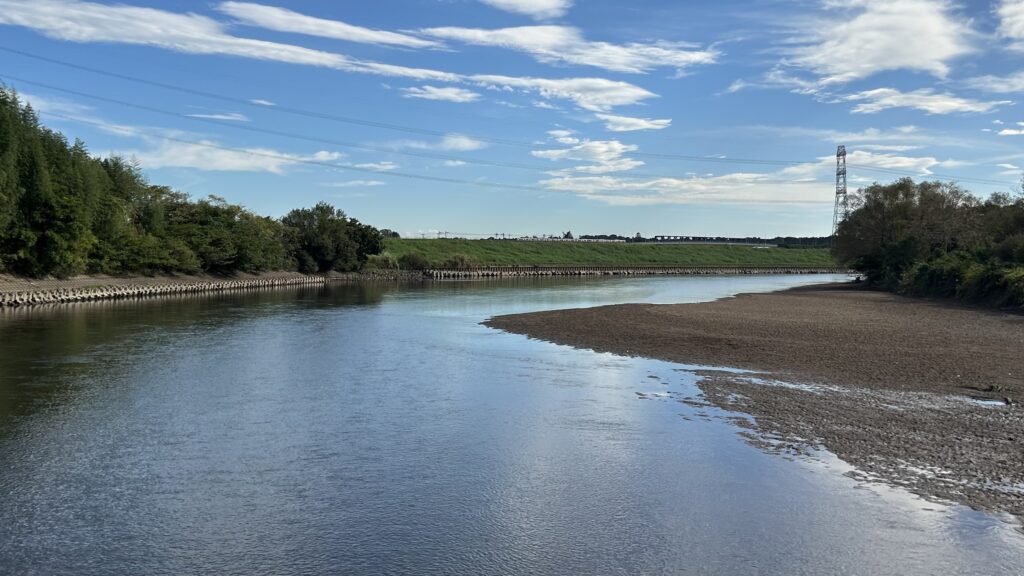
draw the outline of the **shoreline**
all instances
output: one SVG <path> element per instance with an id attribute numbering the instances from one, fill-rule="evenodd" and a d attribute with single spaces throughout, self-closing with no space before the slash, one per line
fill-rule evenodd
<path id="1" fill-rule="evenodd" d="M 740 374 L 712 369 L 697 371 L 704 402 L 734 413 L 745 413 L 754 419 L 736 418 L 750 442 L 768 450 L 808 454 L 823 447 L 854 466 L 860 478 L 901 486 L 919 495 L 1024 517 L 1024 460 L 1020 456 L 1024 441 L 1024 366 L 1019 358 L 1024 347 L 1024 315 L 970 307 L 953 302 L 913 299 L 842 284 L 826 284 L 764 294 L 742 294 L 732 298 L 697 304 L 644 305 L 632 304 L 498 316 L 483 322 L 489 327 L 563 345 L 628 356 L 640 356 L 689 365 L 740 368 L 752 373 Z"/>
<path id="2" fill-rule="evenodd" d="M 386 274 L 370 273 L 349 273 L 305 274 L 294 272 L 268 272 L 256 274 L 240 273 L 228 276 L 212 275 L 174 275 L 118 277 L 108 276 L 83 276 L 65 279 L 31 279 L 0 275 L 0 309 L 130 299 L 237 290 L 273 289 L 277 287 L 323 285 L 332 282 L 422 280 L 422 275 L 396 272 Z"/>
<path id="3" fill-rule="evenodd" d="M 432 281 L 561 276 L 627 276 L 706 275 L 795 274 L 829 274 L 846 272 L 831 268 L 786 267 L 625 267 L 550 266 L 506 266 L 468 269 L 433 269 L 421 271 L 384 270 L 346 273 L 306 274 L 295 272 L 267 272 L 255 274 L 238 273 L 230 276 L 206 275 L 109 276 L 101 275 L 82 276 L 65 279 L 31 279 L 0 274 L 0 309 L 52 304 L 59 304 L 232 290 L 265 289 L 286 286 L 325 284 L 329 282 L 404 281 Z"/>

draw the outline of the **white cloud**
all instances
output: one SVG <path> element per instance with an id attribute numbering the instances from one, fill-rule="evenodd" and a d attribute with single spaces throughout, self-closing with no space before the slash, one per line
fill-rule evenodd
<path id="1" fill-rule="evenodd" d="M 402 89 L 404 93 L 403 97 L 408 98 L 414 98 L 462 103 L 473 102 L 479 100 L 480 94 L 466 89 L 455 87 L 438 87 L 427 85 L 420 87 L 410 87 Z"/>
<path id="2" fill-rule="evenodd" d="M 873 113 L 892 108 L 912 108 L 924 111 L 930 114 L 969 113 L 982 113 L 991 111 L 1002 105 L 1010 104 L 1010 101 L 980 101 L 956 96 L 949 93 L 938 93 L 931 89 L 921 89 L 905 93 L 893 88 L 879 88 L 850 95 L 839 98 L 843 101 L 859 102 L 852 110 L 856 113 Z"/>
<path id="3" fill-rule="evenodd" d="M 567 161 L 588 162 L 583 165 L 578 165 L 561 173 L 573 172 L 593 174 L 603 174 L 631 170 L 644 164 L 644 162 L 624 156 L 639 149 L 637 146 L 624 144 L 618 140 L 600 141 L 585 140 L 569 148 L 561 149 L 537 150 L 530 152 L 534 157 L 557 161 Z M 569 137 L 562 136 L 557 138 L 560 142 Z"/>
<path id="4" fill-rule="evenodd" d="M 351 180 L 347 181 L 340 181 L 325 183 L 321 185 L 336 188 L 370 187 L 382 186 L 386 184 L 385 182 L 377 180 Z"/>
<path id="5" fill-rule="evenodd" d="M 605 114 L 596 114 L 596 117 L 605 122 L 605 127 L 609 130 L 615 132 L 623 132 L 645 130 L 660 130 L 671 126 L 671 119 L 650 119 L 630 117 Z"/>
<path id="6" fill-rule="evenodd" d="M 445 135 L 441 140 L 434 142 L 430 142 L 407 140 L 398 141 L 390 143 L 390 146 L 397 148 L 406 148 L 428 150 L 453 151 L 473 151 L 482 149 L 488 146 L 486 142 L 472 138 L 466 135 L 455 133 Z"/>
<path id="7" fill-rule="evenodd" d="M 1002 129 L 998 134 L 1001 136 L 1017 136 L 1024 135 L 1024 122 L 1018 122 L 1015 124 L 1023 128 L 1012 128 Z"/>
<path id="8" fill-rule="evenodd" d="M 0 23 L 32 28 L 51 38 L 75 42 L 107 42 L 153 46 L 175 51 L 196 54 L 219 54 L 266 60 L 345 69 L 355 64 L 345 56 L 291 45 L 232 36 L 226 33 L 220 23 L 207 17 L 191 13 L 181 14 L 150 8 L 121 5 L 111 5 L 75 0 L 35 0 L 28 2 L 17 0 L 0 0 Z"/>
<path id="9" fill-rule="evenodd" d="M 237 150 L 226 149 L 216 142 L 208 140 L 201 140 L 196 142 L 162 141 L 144 150 L 128 150 L 116 152 L 117 154 L 135 158 L 148 169 L 173 168 L 187 168 L 205 171 L 254 172 L 268 172 L 282 175 L 287 167 L 304 162 L 312 161 L 325 162 L 339 158 L 341 154 L 323 151 L 307 156 L 292 154 L 265 148 L 249 148 Z"/>
<path id="10" fill-rule="evenodd" d="M 1017 49 L 1024 50 L 1024 1 L 1018 0 L 1002 0 L 996 14 L 1000 17 L 1000 23 L 999 32 L 1001 36 L 1009 39 L 1013 42 L 1012 46 Z"/>
<path id="11" fill-rule="evenodd" d="M 827 204 L 833 201 L 834 156 L 824 156 L 815 161 L 792 166 L 770 173 L 739 172 L 720 175 L 707 174 L 702 176 L 692 174 L 685 178 L 626 178 L 607 175 L 600 176 L 559 173 L 552 178 L 541 181 L 540 185 L 550 190 L 574 193 L 584 198 L 612 205 L 625 206 L 708 203 L 775 204 Z M 857 172 L 872 168 L 898 169 L 916 172 L 923 176 L 929 176 L 931 167 L 957 165 L 955 160 L 940 161 L 931 157 L 911 157 L 867 152 L 856 150 L 848 155 L 852 181 L 873 181 L 875 177 L 862 177 Z"/>
<path id="12" fill-rule="evenodd" d="M 629 83 L 601 78 L 571 78 L 553 79 L 482 74 L 468 75 L 355 59 L 344 55 L 275 42 L 237 37 L 226 32 L 222 24 L 210 18 L 192 13 L 182 14 L 142 7 L 103 4 L 78 0 L 35 0 L 28 2 L 17 0 L 0 0 L 0 23 L 31 28 L 51 38 L 81 43 L 102 42 L 151 46 L 182 53 L 231 56 L 302 65 L 317 66 L 346 72 L 408 78 L 424 81 L 473 84 L 497 88 L 506 91 L 523 91 L 537 94 L 546 99 L 565 99 L 591 111 L 607 111 L 616 106 L 630 105 L 657 96 L 649 91 Z"/>
<path id="13" fill-rule="evenodd" d="M 217 10 L 231 16 L 244 24 L 281 32 L 295 33 L 360 43 L 398 46 L 409 48 L 431 48 L 439 46 L 437 42 L 393 32 L 370 29 L 335 20 L 323 19 L 302 14 L 283 8 L 262 5 L 253 3 L 228 1 L 218 5 Z"/>
<path id="14" fill-rule="evenodd" d="M 752 173 L 733 173 L 719 176 L 694 176 L 683 178 L 627 179 L 610 176 L 561 176 L 539 182 L 543 186 L 551 190 L 575 193 L 587 199 L 618 206 L 718 203 L 766 204 L 789 203 L 793 204 L 832 203 L 834 193 L 823 181 L 797 181 L 781 182 L 773 181 L 771 175 Z"/>
<path id="15" fill-rule="evenodd" d="M 19 92 L 18 96 L 23 102 L 28 104 L 39 114 L 45 116 L 49 115 L 56 120 L 68 120 L 82 122 L 93 126 L 107 133 L 119 136 L 138 136 L 139 130 L 131 126 L 113 123 L 93 115 L 93 108 L 73 101 L 60 98 L 56 98 L 27 93 Z"/>
<path id="16" fill-rule="evenodd" d="M 448 134 L 442 140 L 439 147 L 441 150 L 458 151 L 469 151 L 478 150 L 487 147 L 487 143 L 462 134 Z"/>
<path id="17" fill-rule="evenodd" d="M 353 167 L 365 170 L 370 170 L 382 172 L 394 170 L 400 167 L 393 162 L 387 161 L 382 162 L 352 164 Z"/>
<path id="18" fill-rule="evenodd" d="M 1024 71 L 1004 76 L 987 75 L 973 78 L 966 80 L 966 86 L 974 89 L 992 93 L 1001 94 L 1024 92 Z"/>
<path id="19" fill-rule="evenodd" d="M 1003 170 L 998 173 L 998 176 L 1004 176 L 1019 177 L 1024 173 L 1024 169 L 1019 166 L 1013 164 L 1007 163 L 1001 163 L 996 166 L 1003 169 Z"/>
<path id="20" fill-rule="evenodd" d="M 605 113 L 615 107 L 633 104 L 658 96 L 645 89 L 629 83 L 601 78 L 577 78 L 551 79 L 527 77 L 512 77 L 500 75 L 473 75 L 467 79 L 485 87 L 505 87 L 536 92 L 545 98 L 570 100 L 586 110 Z"/>
<path id="21" fill-rule="evenodd" d="M 644 73 L 663 66 L 682 70 L 691 66 L 714 63 L 719 55 L 714 49 L 699 49 L 690 43 L 667 42 L 616 44 L 586 40 L 579 29 L 567 26 L 543 25 L 496 29 L 449 27 L 432 28 L 421 30 L 422 34 L 475 45 L 499 47 L 527 53 L 541 63 L 591 66 L 617 72 Z"/>
<path id="22" fill-rule="evenodd" d="M 466 165 L 466 162 L 458 160 L 446 160 L 443 164 L 447 167 L 460 167 Z"/>
<path id="23" fill-rule="evenodd" d="M 575 136 L 575 132 L 571 130 L 561 129 L 555 129 L 547 132 L 548 135 L 557 142 L 566 145 L 574 145 L 578 144 L 582 141 Z"/>
<path id="24" fill-rule="evenodd" d="M 253 104 L 263 106 L 276 106 L 276 103 L 268 100 L 262 99 L 252 99 L 249 101 Z"/>
<path id="25" fill-rule="evenodd" d="M 482 2 L 498 9 L 514 13 L 530 16 L 536 19 L 548 19 L 561 17 L 566 13 L 573 4 L 573 0 L 481 0 Z"/>
<path id="26" fill-rule="evenodd" d="M 877 154 L 862 150 L 853 150 L 848 153 L 847 162 L 853 173 L 858 167 L 879 168 L 912 171 L 924 175 L 932 174 L 930 169 L 936 166 L 944 165 L 948 168 L 953 161 L 940 161 L 936 158 L 927 156 L 921 157 L 904 156 L 892 154 Z M 835 162 L 835 157 L 826 157 L 822 160 L 831 166 Z"/>
<path id="27" fill-rule="evenodd" d="M 857 148 L 864 150 L 883 152 L 903 152 L 912 151 L 923 147 L 919 145 L 892 145 L 870 144 L 860 144 Z"/>
<path id="28" fill-rule="evenodd" d="M 193 118 L 209 119 L 226 121 L 249 122 L 249 118 L 243 114 L 231 112 L 232 113 L 192 114 L 186 115 Z"/>
<path id="29" fill-rule="evenodd" d="M 974 51 L 969 39 L 974 35 L 966 18 L 956 13 L 954 4 L 948 0 L 824 0 L 824 7 L 840 11 L 835 19 L 812 23 L 813 28 L 801 31 L 801 35 L 792 41 L 799 45 L 792 49 L 787 64 L 807 69 L 817 74 L 823 84 L 843 83 L 868 77 L 883 71 L 903 70 L 920 71 L 942 78 L 948 76 L 951 61 Z M 810 43 L 801 45 L 806 37 L 811 37 Z"/>

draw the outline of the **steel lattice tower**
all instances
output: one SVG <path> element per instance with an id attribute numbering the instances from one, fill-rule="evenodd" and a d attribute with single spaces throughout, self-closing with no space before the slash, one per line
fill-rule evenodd
<path id="1" fill-rule="evenodd" d="M 836 235 L 840 223 L 846 219 L 849 210 L 847 190 L 846 150 L 844 145 L 839 145 L 837 149 L 836 158 L 836 191 L 832 231 L 832 237 Z"/>

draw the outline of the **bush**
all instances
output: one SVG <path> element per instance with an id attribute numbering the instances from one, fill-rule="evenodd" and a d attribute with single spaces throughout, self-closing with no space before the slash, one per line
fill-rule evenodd
<path id="1" fill-rule="evenodd" d="M 388 252 L 383 252 L 385 253 L 369 255 L 364 266 L 364 270 L 392 270 L 400 268 L 398 259 Z"/>
<path id="2" fill-rule="evenodd" d="M 474 268 L 479 264 L 473 257 L 460 253 L 455 253 L 446 259 L 441 265 L 442 268 L 462 269 L 467 268 Z"/>
<path id="3" fill-rule="evenodd" d="M 906 294 L 922 296 L 950 297 L 959 296 L 965 280 L 972 263 L 961 255 L 947 255 L 932 261 L 919 262 L 903 273 L 900 279 L 899 291 Z"/>
<path id="4" fill-rule="evenodd" d="M 406 270 L 425 270 L 430 267 L 429 263 L 423 255 L 417 252 L 409 252 L 398 258 L 398 264 L 401 269 Z"/>

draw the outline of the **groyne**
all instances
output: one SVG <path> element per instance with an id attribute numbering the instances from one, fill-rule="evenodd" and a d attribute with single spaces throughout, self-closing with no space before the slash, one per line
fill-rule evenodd
<path id="1" fill-rule="evenodd" d="M 63 287 L 20 290 L 0 291 L 0 308 L 83 302 L 105 300 L 175 295 L 202 292 L 270 288 L 284 286 L 309 285 L 321 285 L 335 278 L 326 276 L 310 275 L 291 275 L 282 277 L 250 278 L 240 279 L 167 281 L 160 283 L 130 283 L 77 287 Z"/>
<path id="2" fill-rule="evenodd" d="M 749 266 L 579 266 L 493 266 L 491 267 L 431 269 L 424 272 L 428 277 L 434 279 L 458 279 L 508 277 L 554 276 L 646 276 L 669 275 L 755 275 L 808 274 L 843 274 L 851 272 L 846 269 L 831 267 L 796 267 L 774 266 L 767 267 Z"/>

